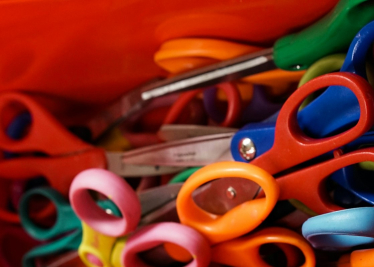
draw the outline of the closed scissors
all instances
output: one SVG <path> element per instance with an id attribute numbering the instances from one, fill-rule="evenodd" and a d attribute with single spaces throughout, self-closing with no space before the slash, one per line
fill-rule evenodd
<path id="1" fill-rule="evenodd" d="M 5 151 L 15 154 L 19 154 L 18 157 L 7 159 L 0 162 L 0 170 L 2 178 L 12 180 L 27 180 L 41 176 L 46 179 L 49 185 L 57 190 L 65 196 L 67 196 L 71 182 L 79 172 L 88 168 L 107 168 L 123 176 L 137 176 L 138 166 L 122 165 L 120 152 L 106 152 L 102 149 L 93 146 L 84 142 L 69 132 L 41 106 L 28 96 L 18 93 L 5 93 L 0 96 L 0 108 L 3 114 L 0 119 L 1 123 L 6 127 L 11 124 L 14 119 L 22 113 L 28 113 L 31 117 L 31 122 L 25 135 L 18 139 L 13 139 L 9 136 L 4 131 L 0 131 L 0 148 Z M 0 210 L 0 215 L 3 220 L 14 222 L 20 222 L 17 215 L 5 210 Z M 158 175 L 164 173 L 163 168 L 155 168 L 155 166 L 149 166 L 149 168 L 142 166 L 141 168 L 143 175 L 146 168 L 150 171 L 148 174 Z M 166 173 L 179 171 L 180 168 L 170 167 Z"/>
<path id="2" fill-rule="evenodd" d="M 148 205 L 139 205 L 145 200 L 140 201 L 135 193 L 125 181 L 116 175 L 106 170 L 98 169 L 92 169 L 81 172 L 74 180 L 70 190 L 70 198 L 73 208 L 77 215 L 84 223 L 84 235 L 82 244 L 79 249 L 80 256 L 84 262 L 90 266 L 96 262 L 100 262 L 106 266 L 118 266 L 118 261 L 122 261 L 121 252 L 127 241 L 127 235 L 136 230 L 139 224 L 149 223 L 149 220 L 144 220 L 144 215 L 153 211 L 158 213 L 155 203 L 159 203 L 158 208 L 170 202 L 177 197 L 181 184 L 167 185 L 163 187 L 156 187 L 153 191 L 153 195 L 152 199 L 148 199 Z M 115 217 L 106 213 L 95 204 L 88 194 L 88 189 L 94 190 L 110 198 L 117 206 L 121 213 L 121 217 Z M 141 235 L 145 231 L 149 237 L 145 239 L 151 247 L 156 246 L 161 243 L 162 237 L 152 234 L 154 227 L 162 229 L 168 228 L 168 226 L 154 226 L 147 230 L 140 229 L 140 232 L 135 232 L 134 235 Z M 162 231 L 164 238 L 166 238 L 165 242 L 180 242 L 171 238 L 175 233 L 170 225 L 171 233 Z M 210 255 L 203 255 L 199 253 L 199 258 L 195 261 L 199 264 L 190 266 L 206 266 L 201 264 L 208 261 L 206 259 Z M 136 246 L 129 250 L 133 253 L 140 252 Z M 132 243 L 136 244 L 139 240 L 130 237 Z M 205 252 L 209 247 L 206 241 L 206 245 L 202 245 Z M 97 245 L 91 245 L 94 240 Z M 146 190 L 139 195 L 146 194 Z M 189 232 L 194 231 L 190 228 Z"/>
<path id="3" fill-rule="evenodd" d="M 274 49 L 267 49 L 222 62 L 217 63 L 181 74 L 171 78 L 156 82 L 134 89 L 123 97 L 109 109 L 88 122 L 89 128 L 95 132 L 92 136 L 97 137 L 110 130 L 124 120 L 142 108 L 153 99 L 167 94 L 179 92 L 186 90 L 205 87 L 228 81 L 237 80 L 248 75 L 258 73 L 277 67 L 289 69 L 304 69 L 317 60 L 329 54 L 340 52 L 346 49 L 354 36 L 361 27 L 373 19 L 373 3 L 369 0 L 342 0 L 332 11 L 318 22 L 306 29 L 302 33 L 285 36 L 276 43 Z M 355 18 L 355 23 L 349 23 L 346 17 Z M 275 65 L 273 59 L 273 50 L 274 55 Z M 326 29 L 335 29 L 330 31 Z"/>
<path id="4" fill-rule="evenodd" d="M 275 181 L 270 174 L 263 173 L 254 177 L 250 175 L 252 170 L 238 162 L 215 163 L 202 168 L 193 174 L 185 183 L 178 196 L 177 203 L 177 210 L 182 223 L 186 223 L 207 235 L 210 240 L 215 243 L 236 237 L 253 230 L 268 214 L 278 200 L 294 198 L 302 202 L 317 213 L 324 213 L 342 209 L 330 202 L 327 192 L 323 190 L 322 183 L 331 173 L 343 167 L 370 159 L 372 154 L 363 149 L 339 156 L 333 159 L 282 175 L 281 172 L 324 154 L 354 140 L 371 128 L 374 122 L 373 113 L 373 91 L 367 81 L 355 74 L 341 72 L 320 76 L 307 83 L 288 98 L 281 110 L 276 125 L 274 143 L 273 148 L 251 161 L 251 164 L 256 165 L 271 174 L 278 174 Z M 309 137 L 302 132 L 297 124 L 297 111 L 299 106 L 308 95 L 331 84 L 344 86 L 350 89 L 357 97 L 361 111 L 361 118 L 354 127 L 344 132 L 334 136 L 316 140 Z M 213 215 L 199 208 L 192 198 L 192 192 L 201 185 L 210 181 L 217 180 L 213 182 L 219 184 L 223 177 L 246 178 L 255 182 L 263 189 L 263 193 L 258 196 L 253 202 L 247 201 L 223 215 Z M 243 229 L 227 223 L 237 221 L 239 225 L 243 225 Z M 230 189 L 236 198 L 242 197 L 235 194 L 236 189 L 234 185 Z M 224 192 L 228 189 L 227 184 L 220 189 Z M 216 233 L 224 231 L 221 229 L 226 229 L 225 234 Z M 241 217 L 243 213 L 249 214 L 245 217 Z M 254 216 L 251 221 L 248 216 Z M 264 193 L 267 198 L 262 198 Z"/>
<path id="5" fill-rule="evenodd" d="M 202 38 L 181 38 L 165 42 L 154 56 L 156 63 L 172 73 L 179 73 L 189 69 L 194 69 L 206 65 L 206 61 L 210 59 L 217 61 L 231 59 L 242 55 L 261 50 L 263 48 L 221 40 Z M 242 100 L 247 103 L 240 115 L 240 122 L 260 121 L 272 114 L 280 108 L 281 104 L 272 102 L 266 97 L 264 85 L 272 86 L 271 90 L 275 95 L 279 95 L 283 94 L 289 90 L 291 84 L 297 83 L 305 71 L 294 72 L 278 70 L 276 72 L 272 71 L 267 74 L 267 79 L 260 79 L 261 85 L 251 85 L 256 83 L 256 75 L 252 76 L 250 82 L 237 81 L 235 85 L 240 92 Z M 217 98 L 217 89 L 221 89 L 219 85 L 216 87 L 206 88 L 204 91 L 204 104 L 210 118 L 217 122 L 223 122 L 226 116 L 215 105 L 215 101 L 223 97 L 219 94 Z M 227 97 L 229 104 L 232 102 L 233 97 Z"/>

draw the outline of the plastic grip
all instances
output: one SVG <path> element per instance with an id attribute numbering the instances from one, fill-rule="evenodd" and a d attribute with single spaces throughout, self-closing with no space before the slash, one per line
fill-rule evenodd
<path id="1" fill-rule="evenodd" d="M 279 192 L 279 188 L 272 176 L 262 169 L 253 165 L 239 162 L 220 162 L 208 165 L 195 172 L 185 183 L 178 194 L 177 201 L 177 210 L 181 223 L 190 226 L 205 235 L 212 244 L 235 238 L 248 232 L 255 228 L 268 216 L 278 200 Z M 232 209 L 223 215 L 217 215 L 209 213 L 198 207 L 192 197 L 193 191 L 202 185 L 213 180 L 227 177 L 235 177 L 247 179 L 255 182 L 265 191 L 266 198 L 259 199 L 248 201 Z"/>

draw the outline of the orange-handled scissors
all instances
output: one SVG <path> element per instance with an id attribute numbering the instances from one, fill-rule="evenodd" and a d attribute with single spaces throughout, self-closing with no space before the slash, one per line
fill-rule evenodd
<path id="1" fill-rule="evenodd" d="M 264 49 L 263 47 L 253 46 L 225 40 L 202 38 L 180 38 L 164 42 L 154 56 L 155 63 L 172 73 L 179 73 L 183 71 L 189 70 L 208 65 L 209 64 L 238 57 L 247 54 L 256 52 Z M 306 71 L 288 71 L 277 69 L 253 75 L 243 78 L 244 81 L 254 84 L 259 84 L 269 86 L 273 95 L 280 95 L 289 89 L 291 84 L 297 83 Z M 248 100 L 248 92 L 241 91 L 244 100 Z"/>

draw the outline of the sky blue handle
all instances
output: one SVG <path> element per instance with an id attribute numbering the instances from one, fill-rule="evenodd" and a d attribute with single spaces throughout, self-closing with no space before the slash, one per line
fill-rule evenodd
<path id="1" fill-rule="evenodd" d="M 371 207 L 364 207 L 362 208 L 358 208 L 348 209 L 316 216 L 309 219 L 303 224 L 302 229 L 303 236 L 311 243 L 314 248 L 326 250 L 347 250 L 355 246 L 374 243 L 374 230 L 373 226 L 374 216 L 374 209 Z"/>

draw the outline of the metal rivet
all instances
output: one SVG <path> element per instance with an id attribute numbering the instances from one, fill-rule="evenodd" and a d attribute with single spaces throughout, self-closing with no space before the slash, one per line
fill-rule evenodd
<path id="1" fill-rule="evenodd" d="M 296 70 L 300 70 L 302 67 L 302 65 L 295 65 L 291 67 L 293 68 L 292 69 Z"/>
<path id="2" fill-rule="evenodd" d="M 256 152 L 256 149 L 254 144 L 250 138 L 244 138 L 240 141 L 239 146 L 239 150 L 240 154 L 244 159 L 248 161 L 252 160 L 255 156 Z"/>
<path id="3" fill-rule="evenodd" d="M 230 199 L 234 199 L 236 196 L 236 192 L 234 188 L 230 186 L 227 190 L 226 193 L 227 197 Z"/>
<path id="4" fill-rule="evenodd" d="M 106 209 L 105 212 L 110 215 L 113 215 L 113 211 L 110 209 Z"/>

